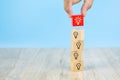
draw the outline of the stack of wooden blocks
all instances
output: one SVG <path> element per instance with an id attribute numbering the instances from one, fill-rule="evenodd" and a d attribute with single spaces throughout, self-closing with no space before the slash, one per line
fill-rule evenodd
<path id="1" fill-rule="evenodd" d="M 82 55 L 84 43 L 84 30 L 80 30 L 74 29 L 76 30 L 72 30 L 72 35 L 71 33 L 72 37 L 71 35 L 72 39 L 72 43 L 71 56 L 71 70 L 74 72 L 83 71 L 84 67 L 83 62 Z"/>

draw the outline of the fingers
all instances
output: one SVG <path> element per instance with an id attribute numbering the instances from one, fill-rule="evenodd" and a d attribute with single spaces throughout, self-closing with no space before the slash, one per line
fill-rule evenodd
<path id="1" fill-rule="evenodd" d="M 64 8 L 70 18 L 72 15 L 72 0 L 64 0 Z"/>
<path id="2" fill-rule="evenodd" d="M 87 12 L 88 9 L 90 9 L 93 3 L 93 0 L 85 0 L 83 5 L 82 6 L 81 11 L 83 16 L 85 16 Z"/>
<path id="3" fill-rule="evenodd" d="M 72 5 L 77 3 L 81 1 L 79 0 L 64 0 L 64 8 L 70 18 L 72 15 Z"/>
<path id="4" fill-rule="evenodd" d="M 64 0 L 64 8 L 70 18 L 72 15 L 72 5 L 77 3 L 81 1 L 79 0 Z M 85 16 L 87 12 L 87 10 L 91 8 L 93 1 L 94 0 L 84 0 L 84 4 L 82 5 L 81 12 L 82 15 Z"/>
<path id="5" fill-rule="evenodd" d="M 73 5 L 80 2 L 82 0 L 72 0 L 72 3 Z"/>

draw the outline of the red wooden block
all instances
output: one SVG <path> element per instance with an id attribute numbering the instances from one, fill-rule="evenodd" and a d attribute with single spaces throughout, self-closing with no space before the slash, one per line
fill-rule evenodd
<path id="1" fill-rule="evenodd" d="M 80 15 L 73 15 L 72 18 L 72 25 L 75 26 L 83 26 L 84 24 L 84 16 Z"/>

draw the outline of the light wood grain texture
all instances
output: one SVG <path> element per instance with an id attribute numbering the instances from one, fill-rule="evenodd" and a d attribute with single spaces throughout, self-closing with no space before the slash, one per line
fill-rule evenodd
<path id="1" fill-rule="evenodd" d="M 71 61 L 79 61 L 83 60 L 82 55 L 82 53 L 81 55 L 79 51 L 71 51 Z"/>
<path id="2" fill-rule="evenodd" d="M 84 70 L 83 61 L 75 60 L 77 61 L 71 61 L 71 71 L 78 72 L 83 71 Z"/>
<path id="3" fill-rule="evenodd" d="M 80 53 L 81 54 L 82 54 L 84 47 L 84 41 L 78 40 L 79 41 L 75 40 L 77 41 L 72 41 L 71 47 L 72 45 L 71 51 L 79 51 Z"/>
<path id="4" fill-rule="evenodd" d="M 79 40 L 84 40 L 84 30 L 83 29 L 79 30 L 81 29 L 73 29 L 71 32 L 72 41 L 76 40 L 74 41 Z"/>
<path id="5" fill-rule="evenodd" d="M 63 49 L 55 48 L 51 49 L 47 48 L 18 48 L 20 49 L 14 48 L 1 48 L 0 51 L 0 80 L 83 80 L 120 80 L 120 48 L 94 48 L 84 49 L 83 54 L 84 67 L 84 71 L 82 72 L 76 72 L 74 73 L 70 71 L 70 49 Z"/>
<path id="6" fill-rule="evenodd" d="M 75 29 L 77 30 L 73 29 L 71 34 L 72 38 L 72 42 L 71 46 L 72 44 L 71 53 L 71 71 L 75 71 L 73 72 L 79 71 L 83 71 L 83 67 L 84 69 L 83 64 L 82 55 L 84 44 L 84 30 Z"/>
<path id="7" fill-rule="evenodd" d="M 71 72 L 70 76 L 70 80 L 84 80 L 83 71 L 79 71 L 81 72 Z"/>

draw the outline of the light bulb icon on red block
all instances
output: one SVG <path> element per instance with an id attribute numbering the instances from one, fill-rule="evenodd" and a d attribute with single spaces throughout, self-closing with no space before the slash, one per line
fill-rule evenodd
<path id="1" fill-rule="evenodd" d="M 72 18 L 72 25 L 75 26 L 83 26 L 84 24 L 84 16 L 80 15 L 73 15 Z"/>

